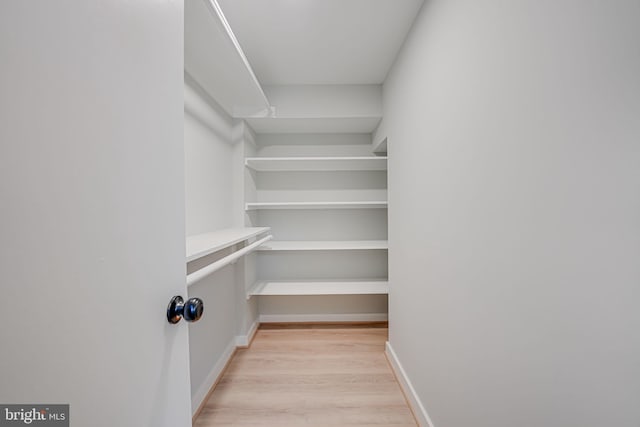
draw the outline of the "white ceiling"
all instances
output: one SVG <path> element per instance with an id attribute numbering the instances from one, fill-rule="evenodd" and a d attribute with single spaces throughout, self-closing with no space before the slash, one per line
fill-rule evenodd
<path id="1" fill-rule="evenodd" d="M 221 7 L 232 29 L 260 82 L 264 85 L 319 84 L 382 84 L 399 50 L 423 0 L 218 0 Z"/>

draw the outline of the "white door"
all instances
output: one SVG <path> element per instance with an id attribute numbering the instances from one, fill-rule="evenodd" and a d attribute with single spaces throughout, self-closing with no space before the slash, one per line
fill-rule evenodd
<path id="1" fill-rule="evenodd" d="M 63 0 L 1 0 L 0 5 L 0 345 L 0 403 L 70 404 L 71 427 L 154 427 L 190 425 L 190 401 L 187 323 L 168 324 L 165 310 L 172 295 L 186 296 L 184 240 L 183 107 L 183 5 L 181 1 Z"/>

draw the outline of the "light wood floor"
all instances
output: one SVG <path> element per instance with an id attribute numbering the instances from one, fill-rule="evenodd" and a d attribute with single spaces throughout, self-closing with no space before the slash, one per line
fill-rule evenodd
<path id="1" fill-rule="evenodd" d="M 336 426 L 417 426 L 384 354 L 384 347 L 387 336 L 387 328 L 325 327 L 259 329 L 250 348 L 238 350 L 195 422 L 193 427 L 234 426 L 258 426 L 262 427 L 313 426 L 321 427 Z"/>

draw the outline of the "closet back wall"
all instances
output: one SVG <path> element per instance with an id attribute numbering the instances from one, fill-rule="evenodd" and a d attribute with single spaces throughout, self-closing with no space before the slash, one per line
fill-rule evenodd
<path id="1" fill-rule="evenodd" d="M 186 236 L 232 227 L 232 149 L 231 138 L 232 120 L 187 75 L 185 79 L 185 108 L 184 131 L 186 187 Z M 235 347 L 235 290 L 236 272 L 231 264 L 188 288 L 189 297 L 201 297 L 205 303 L 205 311 L 201 321 L 189 325 L 190 343 L 191 391 L 193 410 L 197 409 L 228 357 Z"/>

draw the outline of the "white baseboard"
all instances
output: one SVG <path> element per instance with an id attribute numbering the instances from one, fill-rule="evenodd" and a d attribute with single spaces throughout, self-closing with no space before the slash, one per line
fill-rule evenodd
<path id="1" fill-rule="evenodd" d="M 248 347 L 257 331 L 259 324 L 257 320 L 253 322 L 246 335 L 242 335 L 236 336 L 236 346 L 239 347 Z"/>
<path id="2" fill-rule="evenodd" d="M 203 383 L 192 397 L 192 415 L 195 414 L 207 396 L 209 392 L 222 373 L 226 365 L 232 356 L 236 348 L 236 339 L 231 340 L 223 352 L 223 353 L 213 367 Z"/>
<path id="3" fill-rule="evenodd" d="M 233 355 L 237 347 L 247 347 L 250 343 L 258 328 L 260 322 L 256 321 L 251 326 L 246 335 L 238 335 L 230 342 L 218 360 L 212 368 L 206 379 L 197 391 L 192 398 L 192 415 L 194 415 L 202 404 L 211 390 L 222 374 L 225 367 L 228 363 Z"/>
<path id="4" fill-rule="evenodd" d="M 386 341 L 385 353 L 405 395 L 418 423 L 422 427 L 435 427 L 422 403 L 418 397 L 415 390 L 412 385 L 394 351 L 390 343 Z"/>
<path id="5" fill-rule="evenodd" d="M 260 323 L 285 323 L 308 322 L 366 322 L 387 321 L 388 317 L 387 313 L 364 313 L 360 314 L 281 314 L 269 315 L 261 314 L 259 320 Z"/>

